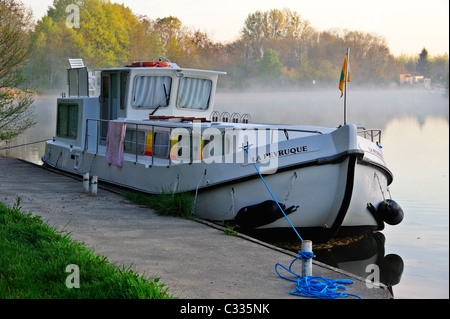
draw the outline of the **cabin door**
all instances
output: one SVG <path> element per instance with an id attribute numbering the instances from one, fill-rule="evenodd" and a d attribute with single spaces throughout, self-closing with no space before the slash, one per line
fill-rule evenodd
<path id="1" fill-rule="evenodd" d="M 108 73 L 104 72 L 102 74 L 100 104 L 100 116 L 101 120 L 100 127 L 100 145 L 106 145 L 106 140 L 108 125 L 108 120 L 114 120 L 118 118 L 118 73 Z"/>

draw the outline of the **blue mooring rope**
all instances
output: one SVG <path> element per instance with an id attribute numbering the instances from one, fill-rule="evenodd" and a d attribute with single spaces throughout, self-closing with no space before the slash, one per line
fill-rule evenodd
<path id="1" fill-rule="evenodd" d="M 267 189 L 276 203 L 283 214 L 301 241 L 303 241 L 302 237 L 299 234 L 289 219 L 271 191 L 260 172 L 256 165 L 251 158 L 248 152 L 248 145 L 243 147 L 245 148 L 244 149 L 247 153 L 250 160 L 258 173 L 260 177 L 264 183 Z"/>
<path id="2" fill-rule="evenodd" d="M 290 292 L 293 295 L 304 297 L 310 297 L 322 299 L 334 299 L 343 297 L 352 296 L 360 299 L 362 298 L 354 294 L 339 292 L 336 290 L 346 290 L 348 289 L 342 285 L 353 284 L 353 281 L 348 279 L 334 280 L 316 276 L 303 276 L 299 275 L 292 270 L 292 266 L 298 259 L 305 258 L 312 258 L 311 253 L 304 257 L 305 253 L 299 252 L 301 255 L 293 260 L 288 268 L 279 263 L 275 264 L 275 272 L 282 278 L 290 281 L 295 282 L 296 289 Z M 298 278 L 296 279 L 289 278 L 280 274 L 277 268 L 279 265 L 291 274 Z"/>
<path id="3" fill-rule="evenodd" d="M 336 290 L 346 290 L 348 289 L 342 285 L 353 284 L 353 281 L 349 279 L 334 280 L 316 276 L 302 276 L 295 273 L 292 269 L 292 265 L 299 259 L 310 259 L 314 257 L 313 252 L 302 252 L 300 249 L 299 256 L 293 260 L 288 268 L 279 263 L 275 264 L 275 270 L 279 277 L 296 283 L 296 289 L 290 292 L 293 295 L 305 297 L 312 297 L 322 299 L 334 299 L 343 297 L 352 296 L 361 299 L 358 295 L 339 292 Z M 246 151 L 249 158 L 259 175 L 273 199 L 277 204 L 279 208 L 301 241 L 303 242 L 303 240 L 293 225 L 276 199 L 256 165 L 253 161 L 248 151 L 248 145 L 242 147 Z M 283 276 L 279 273 L 277 267 L 279 266 L 298 278 L 294 279 Z"/>

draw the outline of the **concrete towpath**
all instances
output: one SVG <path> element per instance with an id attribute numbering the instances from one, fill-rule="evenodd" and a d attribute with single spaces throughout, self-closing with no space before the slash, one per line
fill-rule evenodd
<path id="1" fill-rule="evenodd" d="M 84 243 L 98 254 L 106 256 L 109 261 L 121 265 L 130 266 L 137 271 L 151 277 L 160 277 L 162 282 L 168 285 L 170 293 L 182 299 L 300 299 L 288 293 L 295 288 L 294 283 L 280 278 L 276 273 L 274 268 L 276 263 L 280 263 L 288 267 L 297 254 L 242 236 L 238 237 L 226 235 L 222 230 L 200 222 L 156 215 L 151 210 L 127 201 L 123 196 L 99 187 L 97 197 L 83 193 L 81 180 L 69 177 L 17 159 L 0 157 L 0 201 L 8 205 L 14 204 L 17 196 L 21 196 L 21 205 L 25 210 L 41 216 L 43 220 L 63 231 L 71 233 L 71 238 Z M 313 275 L 333 279 L 351 279 L 355 282 L 347 287 L 347 293 L 355 294 L 364 299 L 389 299 L 391 294 L 385 287 L 368 289 L 364 279 L 313 260 Z"/>

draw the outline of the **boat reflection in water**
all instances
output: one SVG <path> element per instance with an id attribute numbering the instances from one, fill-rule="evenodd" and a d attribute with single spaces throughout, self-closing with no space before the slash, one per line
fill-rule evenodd
<path id="1" fill-rule="evenodd" d="M 318 249 L 314 249 L 315 260 L 324 263 L 333 267 L 338 268 L 363 278 L 374 277 L 375 280 L 377 274 L 373 273 L 374 269 L 379 269 L 379 281 L 383 284 L 387 286 L 393 296 L 394 296 L 392 288 L 400 282 L 404 267 L 404 263 L 401 257 L 396 254 L 391 254 L 385 255 L 385 236 L 380 232 L 375 232 L 357 241 L 344 245 L 335 245 L 330 248 Z M 377 267 L 370 267 L 373 265 L 379 266 Z"/>
<path id="2" fill-rule="evenodd" d="M 396 254 L 391 254 L 385 255 L 385 247 L 386 237 L 380 232 L 371 232 L 373 233 L 357 236 L 343 236 L 335 238 L 326 242 L 313 241 L 313 246 L 314 260 L 338 269 L 348 272 L 366 280 L 375 286 L 379 283 L 384 284 L 389 290 L 392 296 L 394 296 L 392 288 L 400 282 L 404 268 L 404 263 L 402 258 Z M 244 234 L 275 246 L 297 253 L 301 248 L 301 243 L 293 232 L 261 232 L 241 230 Z M 304 239 L 310 239 L 310 236 L 305 236 Z"/>

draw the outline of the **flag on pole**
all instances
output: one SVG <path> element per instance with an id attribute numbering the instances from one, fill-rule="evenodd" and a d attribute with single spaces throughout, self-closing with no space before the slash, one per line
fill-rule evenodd
<path id="1" fill-rule="evenodd" d="M 344 90 L 344 84 L 346 81 L 346 77 L 347 65 L 348 57 L 347 53 L 346 53 L 341 73 L 339 85 L 339 88 L 341 92 L 341 97 L 343 96 Z M 350 65 L 348 65 L 348 82 L 351 82 L 351 78 Z"/>

